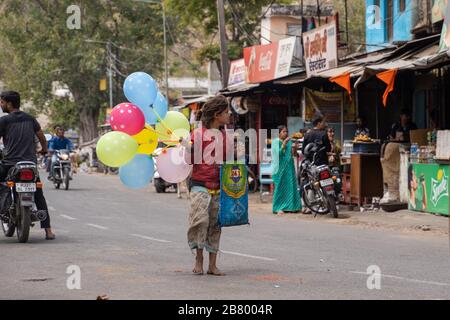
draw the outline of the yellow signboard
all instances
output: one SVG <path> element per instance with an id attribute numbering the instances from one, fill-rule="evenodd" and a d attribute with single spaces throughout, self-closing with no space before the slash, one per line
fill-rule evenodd
<path id="1" fill-rule="evenodd" d="M 102 91 L 106 91 L 107 89 L 107 80 L 105 79 L 101 79 L 99 82 L 99 90 Z"/>

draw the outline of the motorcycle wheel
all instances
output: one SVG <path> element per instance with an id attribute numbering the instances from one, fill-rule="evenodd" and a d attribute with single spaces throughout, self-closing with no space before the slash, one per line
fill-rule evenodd
<path id="1" fill-rule="evenodd" d="M 334 218 L 338 218 L 338 209 L 337 211 L 336 201 L 334 197 L 328 197 L 328 202 L 330 211 L 333 217 Z"/>
<path id="2" fill-rule="evenodd" d="M 68 168 L 64 168 L 63 177 L 63 188 L 66 190 L 70 189 L 69 188 L 70 172 Z"/>
<path id="3" fill-rule="evenodd" d="M 21 243 L 25 243 L 28 241 L 31 224 L 31 215 L 30 208 L 28 207 L 22 207 L 19 201 L 16 204 L 16 213 L 18 218 L 17 229 L 17 237 L 19 242 Z"/>
<path id="4" fill-rule="evenodd" d="M 310 209 L 313 213 L 323 215 L 324 215 L 330 212 L 329 211 L 328 205 L 325 201 L 325 204 L 314 204 L 314 205 L 310 203 L 307 195 L 304 189 L 303 188 L 302 197 L 304 204 L 305 202 L 306 207 Z M 324 198 L 323 195 L 319 195 L 322 200 Z"/>

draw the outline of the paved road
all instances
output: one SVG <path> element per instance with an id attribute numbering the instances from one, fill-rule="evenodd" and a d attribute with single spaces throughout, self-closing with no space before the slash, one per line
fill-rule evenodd
<path id="1" fill-rule="evenodd" d="M 443 237 L 404 234 L 391 231 L 363 229 L 353 226 L 330 224 L 320 221 L 304 221 L 251 211 L 251 226 L 223 229 L 219 267 L 228 274 L 224 277 L 196 276 L 191 274 L 194 258 L 186 244 L 187 214 L 187 200 L 178 200 L 174 194 L 157 195 L 153 190 L 131 191 L 123 188 L 116 176 L 80 175 L 75 177 L 72 189 L 68 191 L 54 190 L 47 186 L 46 191 L 57 239 L 53 242 L 45 241 L 41 230 L 34 228 L 29 244 L 18 244 L 15 238 L 10 239 L 0 236 L 0 299 L 94 299 L 99 295 L 106 294 L 115 299 L 450 299 L 450 273 L 449 240 Z M 382 273 L 380 290 L 368 290 L 366 269 L 371 265 L 378 265 Z M 68 290 L 67 285 L 67 268 L 73 265 L 79 266 L 81 273 L 81 290 Z"/>

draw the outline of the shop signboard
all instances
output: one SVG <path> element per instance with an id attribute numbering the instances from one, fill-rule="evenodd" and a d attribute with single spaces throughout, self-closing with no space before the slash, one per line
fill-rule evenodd
<path id="1" fill-rule="evenodd" d="M 433 24 L 439 22 L 443 20 L 445 16 L 445 12 L 447 1 L 448 0 L 433 0 L 432 13 L 431 11 L 432 17 L 432 22 Z"/>
<path id="2" fill-rule="evenodd" d="M 307 74 L 308 77 L 315 75 L 323 71 L 337 67 L 338 61 L 337 38 L 337 26 L 336 21 L 334 21 L 314 29 L 303 34 L 304 51 L 304 55 Z"/>
<path id="3" fill-rule="evenodd" d="M 449 188 L 450 166 L 446 165 L 432 164 L 410 164 L 408 171 L 408 197 L 409 209 L 411 210 L 434 213 L 436 214 L 449 215 L 450 205 L 449 194 Z"/>
<path id="4" fill-rule="evenodd" d="M 238 86 L 241 85 L 245 84 L 246 78 L 246 68 L 244 59 L 239 59 L 231 62 L 230 67 L 230 72 L 229 76 L 228 87 Z"/>
<path id="5" fill-rule="evenodd" d="M 339 123 L 341 120 L 341 113 L 342 99 L 344 99 L 344 122 L 354 122 L 356 117 L 356 111 L 355 98 L 350 101 L 347 94 L 343 95 L 342 92 L 321 92 L 305 88 L 305 121 L 311 122 L 315 116 L 319 115 L 326 116 L 326 120 L 331 123 Z"/>
<path id="6" fill-rule="evenodd" d="M 444 16 L 444 22 L 442 28 L 441 38 L 440 41 L 439 52 L 447 51 L 450 47 L 450 1 L 447 1 L 447 5 L 445 9 Z"/>
<path id="7" fill-rule="evenodd" d="M 244 59 L 247 72 L 246 83 L 260 83 L 284 77 L 289 75 L 295 47 L 296 37 L 290 37 L 273 43 L 265 45 L 261 45 L 245 48 L 244 49 Z"/>

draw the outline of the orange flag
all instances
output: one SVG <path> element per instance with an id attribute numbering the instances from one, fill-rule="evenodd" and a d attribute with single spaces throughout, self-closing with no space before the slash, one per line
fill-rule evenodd
<path id="1" fill-rule="evenodd" d="M 377 74 L 376 76 L 385 83 L 387 84 L 387 87 L 385 92 L 383 96 L 383 104 L 386 108 L 387 104 L 387 100 L 390 93 L 394 90 L 395 80 L 398 70 L 399 69 L 393 69 Z"/>
<path id="2" fill-rule="evenodd" d="M 351 91 L 350 73 L 345 73 L 341 75 L 336 77 L 329 78 L 329 81 L 337 84 L 343 88 L 348 92 L 351 101 L 351 97 L 352 89 Z"/>

